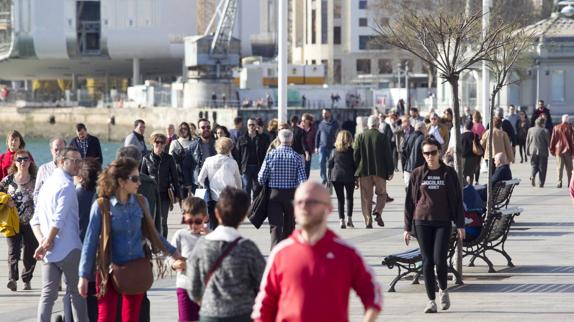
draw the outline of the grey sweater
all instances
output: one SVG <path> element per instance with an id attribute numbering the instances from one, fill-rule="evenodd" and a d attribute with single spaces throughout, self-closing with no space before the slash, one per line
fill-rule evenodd
<path id="1" fill-rule="evenodd" d="M 200 315 L 208 317 L 231 317 L 251 313 L 265 266 L 265 260 L 255 243 L 248 239 L 242 239 L 224 260 L 221 265 L 213 274 L 205 290 L 204 285 L 204 280 L 210 268 L 230 242 L 222 240 L 211 240 L 202 237 L 196 244 L 191 258 L 188 262 L 188 269 L 191 286 L 190 296 L 192 300 L 201 304 Z"/>

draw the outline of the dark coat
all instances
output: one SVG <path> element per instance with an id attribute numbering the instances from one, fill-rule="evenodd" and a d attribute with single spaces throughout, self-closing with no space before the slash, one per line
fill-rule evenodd
<path id="1" fill-rule="evenodd" d="M 495 170 L 491 177 L 492 185 L 493 186 L 497 183 L 501 181 L 512 180 L 512 174 L 510 168 L 508 164 L 505 164 L 495 168 Z"/>
<path id="2" fill-rule="evenodd" d="M 248 147 L 250 138 L 247 133 L 238 138 L 235 147 L 233 155 L 239 166 L 239 169 L 241 173 L 245 172 L 247 168 L 249 157 L 249 151 Z M 265 158 L 266 152 L 268 148 L 270 143 L 267 139 L 270 137 L 258 134 L 254 137 L 255 143 L 257 162 L 259 168 L 261 167 Z"/>
<path id="3" fill-rule="evenodd" d="M 295 126 L 291 129 L 293 133 L 293 138 L 292 147 L 295 152 L 302 155 L 305 154 L 306 146 L 306 142 L 305 138 L 306 134 L 305 131 L 297 126 Z"/>
<path id="4" fill-rule="evenodd" d="M 71 140 L 69 146 L 77 149 L 82 154 L 82 158 L 96 158 L 102 165 L 103 161 L 102 151 L 100 143 L 98 138 L 94 136 L 88 134 L 87 139 L 88 143 L 88 147 L 86 155 L 83 155 L 80 146 L 79 138 L 77 137 Z"/>
<path id="5" fill-rule="evenodd" d="M 550 133 L 552 132 L 553 124 L 549 109 L 548 110 L 545 106 L 541 112 L 537 107 L 533 113 L 531 118 L 530 125 L 530 126 L 534 128 L 536 119 L 540 117 L 543 113 L 546 117 L 545 127 Z"/>
<path id="6" fill-rule="evenodd" d="M 350 148 L 343 152 L 340 152 L 335 149 L 332 152 L 328 161 L 329 179 L 330 182 L 350 183 L 354 182 L 355 178 L 354 174 L 356 169 L 354 159 L 353 150 L 354 149 Z"/>
<path id="7" fill-rule="evenodd" d="M 425 162 L 422 152 L 422 144 L 424 140 L 424 135 L 421 131 L 416 131 L 411 134 L 402 146 L 401 154 L 405 161 L 403 165 L 403 171 L 412 172 L 416 168 L 424 164 Z"/>
<path id="8" fill-rule="evenodd" d="M 356 177 L 377 176 L 387 180 L 392 177 L 395 168 L 391 153 L 391 148 L 388 140 L 384 134 L 380 133 L 378 129 L 368 129 L 356 137 L 353 148 L 354 150 L 354 159 L 356 167 L 355 175 Z"/>
<path id="9" fill-rule="evenodd" d="M 162 152 L 160 156 L 158 156 L 152 152 L 143 158 L 140 169 L 141 173 L 148 175 L 157 182 L 159 194 L 166 194 L 169 188 L 173 187 L 175 196 L 180 196 L 180 188 L 176 166 L 175 162 L 172 156 L 164 152 Z"/>
<path id="10" fill-rule="evenodd" d="M 502 130 L 507 133 L 508 136 L 510 140 L 510 142 L 513 146 L 518 144 L 517 143 L 516 134 L 513 127 L 511 122 L 510 121 L 505 119 L 505 120 L 502 121 Z"/>
<path id="11" fill-rule="evenodd" d="M 480 141 L 478 137 L 479 136 L 472 132 L 465 132 L 461 134 L 461 138 L 462 156 L 463 158 L 467 158 L 476 156 L 473 151 L 473 142 L 478 145 L 480 145 Z"/>

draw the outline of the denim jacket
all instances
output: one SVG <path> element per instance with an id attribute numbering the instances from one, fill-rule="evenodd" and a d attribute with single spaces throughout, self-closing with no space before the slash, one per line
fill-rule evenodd
<path id="1" fill-rule="evenodd" d="M 143 212 L 134 195 L 131 195 L 127 203 L 122 205 L 115 197 L 110 197 L 111 231 L 111 249 L 112 263 L 118 264 L 122 264 L 145 256 L 142 245 L 143 238 L 141 228 Z M 97 201 L 92 204 L 90 215 L 90 220 L 85 237 L 80 261 L 79 272 L 79 277 L 89 278 L 93 275 L 93 271 L 96 258 L 96 252 L 98 247 L 102 220 L 102 214 L 98 206 Z M 169 253 L 171 254 L 177 249 L 164 238 L 160 235 L 161 239 Z"/>

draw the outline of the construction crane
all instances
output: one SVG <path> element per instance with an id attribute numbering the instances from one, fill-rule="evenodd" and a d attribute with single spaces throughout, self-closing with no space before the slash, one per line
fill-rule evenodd
<path id="1" fill-rule="evenodd" d="M 240 40 L 232 37 L 233 29 L 237 14 L 238 8 L 238 0 L 221 0 L 218 5 L 212 18 L 203 35 L 197 36 L 186 37 L 185 42 L 185 63 L 189 73 L 188 77 L 192 79 L 231 79 L 233 67 L 239 66 L 240 54 Z"/>

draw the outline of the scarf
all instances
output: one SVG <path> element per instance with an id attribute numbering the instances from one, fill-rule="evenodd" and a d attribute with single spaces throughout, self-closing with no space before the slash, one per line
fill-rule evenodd
<path id="1" fill-rule="evenodd" d="M 99 291 L 97 295 L 98 299 L 102 298 L 106 292 L 110 272 L 111 258 L 111 229 L 110 206 L 110 202 L 108 198 L 98 198 L 97 202 L 102 214 L 102 224 L 97 253 L 96 258 L 96 269 L 100 279 Z M 151 260 L 151 255 L 167 254 L 168 252 L 163 244 L 154 224 L 153 220 L 145 203 L 144 197 L 140 194 L 136 194 L 135 196 L 144 214 L 141 227 L 143 237 L 146 241 L 146 250 L 144 251 L 147 258 Z M 156 256 L 155 260 L 158 268 L 157 277 L 162 278 L 165 274 L 165 265 L 163 265 L 163 260 L 161 256 Z M 147 247 L 149 242 L 151 249 Z"/>

